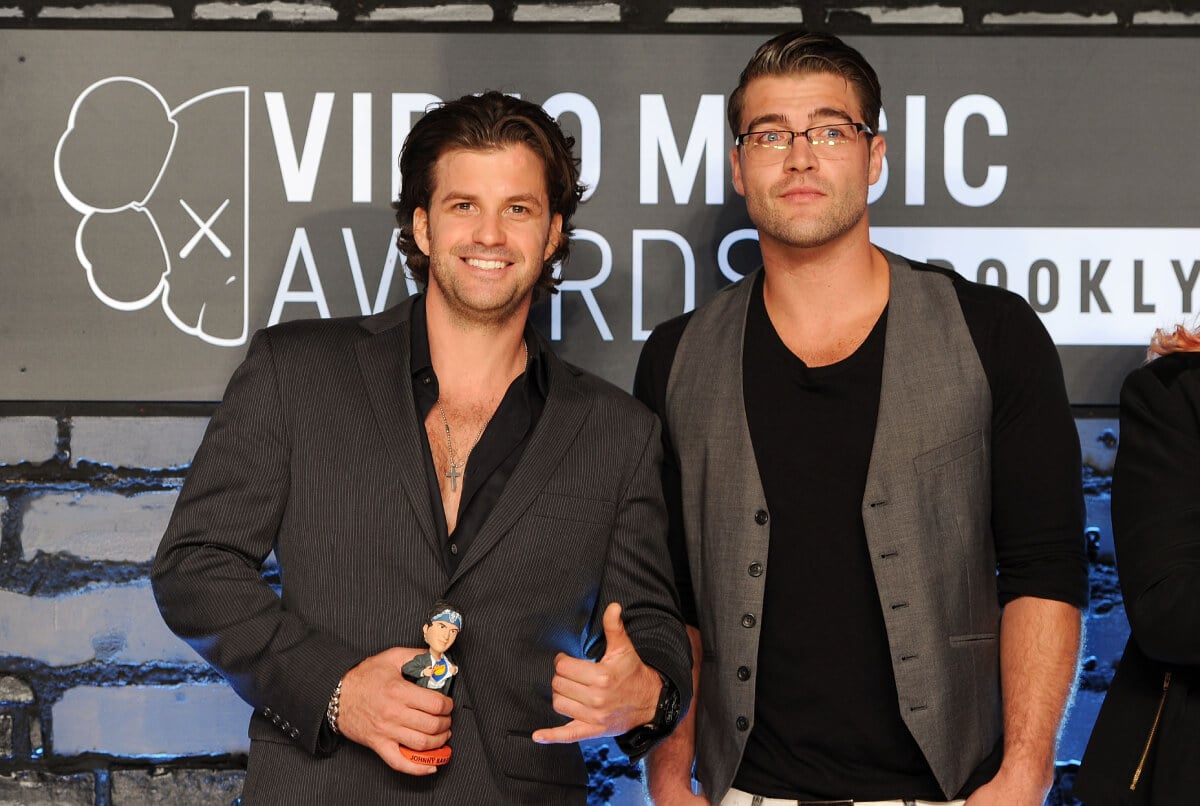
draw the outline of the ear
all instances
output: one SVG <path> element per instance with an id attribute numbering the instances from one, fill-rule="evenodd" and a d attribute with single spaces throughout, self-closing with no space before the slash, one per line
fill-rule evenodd
<path id="1" fill-rule="evenodd" d="M 733 145 L 729 155 L 732 172 L 732 179 L 734 188 L 739 195 L 745 197 L 745 191 L 742 178 L 739 149 L 737 145 Z"/>
<path id="2" fill-rule="evenodd" d="M 430 255 L 429 230 L 429 220 L 427 212 L 424 208 L 418 207 L 413 211 L 413 222 L 412 227 L 414 240 L 421 252 L 428 256 Z"/>
<path id="3" fill-rule="evenodd" d="M 552 217 L 546 246 L 544 251 L 543 262 L 549 259 L 558 248 L 562 241 L 562 215 L 556 212 Z"/>
<path id="4" fill-rule="evenodd" d="M 881 175 L 883 162 L 886 151 L 886 142 L 884 136 L 877 133 L 871 140 L 869 153 L 868 180 L 868 184 L 873 184 L 877 182 Z"/>

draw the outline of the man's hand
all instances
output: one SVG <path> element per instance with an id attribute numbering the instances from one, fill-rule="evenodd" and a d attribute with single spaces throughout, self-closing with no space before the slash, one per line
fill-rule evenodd
<path id="1" fill-rule="evenodd" d="M 531 735 L 534 741 L 540 743 L 568 743 L 596 737 L 617 736 L 654 719 L 662 683 L 658 673 L 642 662 L 623 626 L 620 604 L 609 603 L 603 617 L 607 651 L 598 663 L 579 659 L 560 653 L 555 659 L 555 674 L 552 681 L 554 711 L 572 719 L 570 723 L 554 728 L 537 730 Z"/>
<path id="2" fill-rule="evenodd" d="M 401 672 L 402 666 L 423 651 L 411 648 L 393 648 L 367 658 L 343 676 L 338 723 L 339 732 L 350 740 L 370 748 L 392 769 L 412 775 L 427 775 L 437 771 L 437 767 L 413 763 L 398 750 L 399 744 L 420 752 L 444 746 L 450 737 L 452 700 L 440 693 L 420 687 L 403 678 Z"/>
<path id="3" fill-rule="evenodd" d="M 1032 778 L 1025 780 L 1016 780 L 1015 776 L 1007 775 L 1002 768 L 993 779 L 976 790 L 965 802 L 965 806 L 1043 806 L 1050 787 Z"/>

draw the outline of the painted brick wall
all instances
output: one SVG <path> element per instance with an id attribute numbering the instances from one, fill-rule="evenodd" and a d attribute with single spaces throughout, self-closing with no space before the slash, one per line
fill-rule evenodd
<path id="1" fill-rule="evenodd" d="M 245 730 L 250 711 L 189 647 L 169 632 L 158 615 L 148 581 L 149 566 L 175 501 L 184 472 L 202 436 L 206 417 L 14 417 L 0 417 L 0 706 L 0 772 L 0 803 L 229 803 L 236 797 L 248 742 Z"/>

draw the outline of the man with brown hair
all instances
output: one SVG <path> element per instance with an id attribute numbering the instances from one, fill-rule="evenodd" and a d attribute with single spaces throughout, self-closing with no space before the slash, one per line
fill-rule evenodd
<path id="1" fill-rule="evenodd" d="M 690 689 L 688 646 L 669 575 L 659 471 L 661 443 L 656 419 L 624 392 L 559 360 L 526 321 L 535 288 L 553 289 L 553 264 L 567 255 L 571 217 L 582 193 L 571 141 L 539 106 L 492 91 L 436 106 L 412 128 L 401 157 L 400 245 L 425 292 L 373 317 L 285 323 L 258 333 L 211 421 L 156 558 L 152 581 L 164 618 L 255 707 L 244 796 L 249 803 L 585 803 L 587 777 L 577 740 L 612 735 L 636 756 L 669 730 Z M 449 598 L 470 615 L 471 627 L 455 641 L 454 700 L 404 679 L 401 669 L 417 654 L 429 602 Z M 429 750 L 450 742 L 455 753 L 444 768 L 415 763 L 398 749 Z M 282 574 L 281 596 L 261 578 L 260 564 L 274 550 Z"/>
<path id="2" fill-rule="evenodd" d="M 1087 587 L 1078 442 L 1054 346 L 1029 306 L 1016 296 L 880 250 L 869 242 L 867 189 L 880 175 L 886 145 L 877 128 L 882 98 L 875 72 L 857 51 L 830 35 L 795 31 L 766 42 L 749 62 L 729 103 L 733 181 L 758 232 L 764 266 L 693 313 L 656 327 L 643 352 L 634 391 L 664 419 L 664 475 L 673 557 L 698 674 L 695 708 L 649 759 L 650 793 L 657 804 L 720 802 L 723 806 L 955 802 L 981 806 L 1041 806 L 1052 779 L 1056 735 L 1074 675 Z M 692 794 L 692 769 L 704 795 Z"/>

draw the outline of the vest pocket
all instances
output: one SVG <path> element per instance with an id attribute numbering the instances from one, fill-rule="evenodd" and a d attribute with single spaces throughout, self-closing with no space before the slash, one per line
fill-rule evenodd
<path id="1" fill-rule="evenodd" d="M 951 645 L 958 645 L 978 643 L 998 640 L 998 633 L 979 633 L 977 634 L 951 635 L 948 639 Z"/>
<path id="2" fill-rule="evenodd" d="M 983 448 L 982 431 L 976 430 L 964 436 L 918 455 L 913 460 L 915 472 L 920 475 L 941 466 L 970 454 Z"/>

